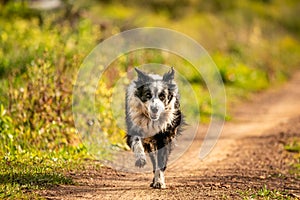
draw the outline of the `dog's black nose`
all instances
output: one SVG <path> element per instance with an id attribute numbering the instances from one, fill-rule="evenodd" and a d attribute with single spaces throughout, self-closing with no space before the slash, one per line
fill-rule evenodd
<path id="1" fill-rule="evenodd" d="M 152 113 L 157 113 L 158 112 L 158 108 L 156 107 L 151 106 L 150 108 Z"/>

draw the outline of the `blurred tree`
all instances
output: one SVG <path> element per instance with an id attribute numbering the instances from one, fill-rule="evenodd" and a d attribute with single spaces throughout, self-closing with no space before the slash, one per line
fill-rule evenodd
<path id="1" fill-rule="evenodd" d="M 3 5 L 7 4 L 9 1 L 10 0 L 0 0 L 0 4 Z"/>

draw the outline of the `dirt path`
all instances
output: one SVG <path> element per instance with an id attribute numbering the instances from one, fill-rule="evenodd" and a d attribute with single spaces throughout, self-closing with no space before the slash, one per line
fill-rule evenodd
<path id="1" fill-rule="evenodd" d="M 138 174 L 120 172 L 104 167 L 97 169 L 93 168 L 76 174 L 70 174 L 78 184 L 74 186 L 60 186 L 40 193 L 45 197 L 51 199 L 178 199 L 218 199 L 227 198 L 232 199 L 241 198 L 239 191 L 248 191 L 262 188 L 265 184 L 268 188 L 283 191 L 292 196 L 300 195 L 300 180 L 295 178 L 288 172 L 291 158 L 283 149 L 283 143 L 293 137 L 300 136 L 300 73 L 296 73 L 290 82 L 279 88 L 257 95 L 250 101 L 235 108 L 233 121 L 225 124 L 221 137 L 212 152 L 203 160 L 198 159 L 199 150 L 206 127 L 201 127 L 193 143 L 183 156 L 168 167 L 166 174 L 167 190 L 156 190 L 148 187 L 152 177 L 152 173 Z"/>

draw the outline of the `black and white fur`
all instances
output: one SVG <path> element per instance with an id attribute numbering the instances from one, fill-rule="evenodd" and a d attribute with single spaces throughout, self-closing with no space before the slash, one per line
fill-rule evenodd
<path id="1" fill-rule="evenodd" d="M 135 154 L 136 159 L 135 166 L 142 167 L 146 164 L 146 157 L 145 153 L 149 153 L 149 154 L 153 167 L 154 178 L 150 186 L 154 188 L 166 188 L 164 177 L 164 172 L 166 169 L 168 159 L 172 146 L 172 141 L 180 132 L 182 121 L 182 116 L 180 108 L 178 88 L 174 80 L 174 70 L 173 68 L 162 76 L 152 74 L 147 74 L 135 68 L 138 75 L 138 79 L 131 82 L 127 89 L 126 98 L 127 143 Z"/>

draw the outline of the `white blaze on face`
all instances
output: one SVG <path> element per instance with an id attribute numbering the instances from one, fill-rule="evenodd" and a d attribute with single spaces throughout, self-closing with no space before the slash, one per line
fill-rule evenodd
<path id="1" fill-rule="evenodd" d="M 152 86 L 152 93 L 153 95 L 148 106 L 148 112 L 152 121 L 157 121 L 159 118 L 161 114 L 165 109 L 164 103 L 159 99 L 159 95 L 163 89 L 162 83 L 160 82 L 154 82 Z"/>

